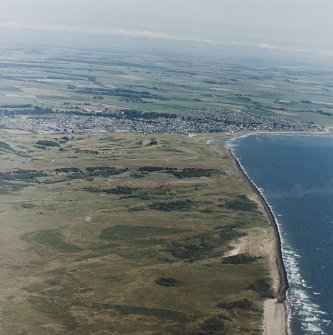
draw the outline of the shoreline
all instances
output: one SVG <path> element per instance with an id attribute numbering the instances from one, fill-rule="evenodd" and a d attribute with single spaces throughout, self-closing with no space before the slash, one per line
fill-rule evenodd
<path id="1" fill-rule="evenodd" d="M 288 334 L 287 291 L 289 287 L 286 270 L 284 265 L 282 253 L 282 243 L 277 222 L 269 205 L 259 190 L 246 173 L 239 161 L 230 148 L 227 148 L 237 168 L 243 177 L 248 183 L 250 185 L 251 189 L 257 196 L 266 214 L 270 224 L 273 229 L 275 240 L 275 259 L 279 277 L 279 281 L 278 296 L 276 302 L 273 304 L 266 300 L 265 304 L 264 327 L 264 335 L 276 334 L 278 320 L 271 321 L 273 317 L 278 314 L 278 318 L 282 318 L 285 320 L 279 320 L 283 322 L 284 326 L 280 333 Z M 269 329 L 269 325 L 272 321 L 273 324 L 271 325 L 273 329 Z M 281 311 L 283 308 L 283 314 Z"/>
<path id="2" fill-rule="evenodd" d="M 235 138 L 245 137 L 255 135 L 280 135 L 293 136 L 297 135 L 312 136 L 326 136 L 333 135 L 333 128 L 331 127 L 325 127 L 324 130 L 320 131 L 240 131 L 232 133 L 227 133 L 223 135 L 222 136 L 223 132 L 214 134 L 219 136 L 219 138 L 210 139 L 205 143 L 208 144 L 216 144 L 216 142 L 228 140 Z"/>

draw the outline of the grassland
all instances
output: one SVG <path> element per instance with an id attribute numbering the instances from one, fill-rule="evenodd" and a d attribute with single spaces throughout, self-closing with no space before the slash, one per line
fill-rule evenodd
<path id="1" fill-rule="evenodd" d="M 221 147 L 206 144 L 206 137 L 191 138 L 172 135 L 149 136 L 129 134 L 111 134 L 63 136 L 1 133 L 2 147 L 10 150 L 0 151 L 1 167 L 0 206 L 1 220 L 0 252 L 1 262 L 0 309 L 0 333 L 4 335 L 19 334 L 33 335 L 76 334 L 260 334 L 262 329 L 263 300 L 276 294 L 270 275 L 269 255 L 261 245 L 275 240 L 263 211 L 226 150 Z M 233 245 L 240 240 L 247 240 L 250 247 L 240 254 L 232 254 Z"/>

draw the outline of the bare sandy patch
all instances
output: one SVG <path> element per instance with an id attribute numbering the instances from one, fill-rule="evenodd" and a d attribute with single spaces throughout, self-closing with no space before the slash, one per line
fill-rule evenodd
<path id="1" fill-rule="evenodd" d="M 286 335 L 286 329 L 285 306 L 281 303 L 277 303 L 275 299 L 267 299 L 264 304 L 264 335 Z"/>
<path id="2" fill-rule="evenodd" d="M 272 227 L 267 229 L 263 228 L 261 229 L 255 228 L 248 232 L 248 235 L 238 239 L 238 240 L 231 244 L 232 250 L 225 254 L 226 257 L 232 256 L 243 253 L 248 253 L 267 257 L 268 259 L 273 288 L 277 291 L 280 283 L 276 260 L 276 242 L 273 236 Z M 277 303 L 277 299 L 267 299 L 264 304 L 264 316 L 263 323 L 264 335 L 286 335 L 286 311 L 283 303 Z"/>
<path id="3" fill-rule="evenodd" d="M 225 256 L 231 256 L 243 253 L 248 253 L 266 257 L 268 261 L 269 271 L 274 291 L 278 292 L 280 284 L 280 277 L 277 262 L 276 245 L 277 241 L 274 235 L 274 231 L 272 226 L 268 226 L 267 228 L 254 228 L 250 230 L 246 236 L 240 238 L 230 245 L 234 248 Z M 276 299 L 267 299 L 264 304 L 264 314 L 263 325 L 264 335 L 287 335 L 286 326 L 286 311 L 284 303 L 278 303 Z M 262 203 L 256 194 L 247 194 L 249 199 L 256 202 L 260 211 L 267 216 Z"/>

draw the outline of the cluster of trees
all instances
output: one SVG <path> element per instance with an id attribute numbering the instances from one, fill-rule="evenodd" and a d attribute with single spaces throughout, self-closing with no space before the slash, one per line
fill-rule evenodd
<path id="1" fill-rule="evenodd" d="M 256 203 L 255 202 L 250 200 L 246 195 L 242 195 L 238 197 L 237 198 L 226 201 L 226 208 L 235 210 L 244 211 L 248 211 L 252 212 L 256 211 L 258 207 Z"/>
<path id="2" fill-rule="evenodd" d="M 148 207 L 152 210 L 166 211 L 170 211 L 185 210 L 191 208 L 191 207 L 193 204 L 193 202 L 189 199 L 185 200 L 181 200 L 168 202 L 157 202 L 153 203 Z"/>
<path id="3" fill-rule="evenodd" d="M 1 106 L 0 104 L 0 108 L 16 108 L 14 109 L 19 108 L 32 108 L 32 105 L 30 104 L 2 104 Z"/>
<path id="4" fill-rule="evenodd" d="M 76 88 L 75 93 L 82 94 L 88 94 L 94 96 L 101 96 L 105 95 L 110 96 L 117 96 L 121 97 L 125 99 L 151 99 L 166 100 L 170 100 L 167 98 L 163 97 L 159 95 L 154 95 L 147 91 L 137 91 L 129 89 L 123 88 L 95 88 L 89 87 L 87 88 L 83 88 L 77 89 Z"/>
<path id="5" fill-rule="evenodd" d="M 38 177 L 43 177 L 48 175 L 43 171 L 33 170 L 26 170 L 18 169 L 18 170 L 7 172 L 1 172 L 0 175 L 0 181 L 24 181 L 24 182 L 28 181 L 32 181 L 36 179 Z"/>
<path id="6" fill-rule="evenodd" d="M 15 152 L 15 151 L 8 143 L 1 141 L 0 142 L 0 149 L 5 149 L 3 150 L 11 151 Z"/>
<path id="7" fill-rule="evenodd" d="M 39 140 L 35 143 L 40 146 L 51 147 L 57 147 L 61 146 L 56 142 L 51 140 Z"/>
<path id="8" fill-rule="evenodd" d="M 87 167 L 86 169 L 88 176 L 98 176 L 107 177 L 120 174 L 127 171 L 129 169 L 125 168 L 107 167 Z"/>
<path id="9" fill-rule="evenodd" d="M 105 193 L 109 194 L 128 195 L 133 194 L 136 190 L 137 189 L 127 186 L 118 186 L 114 188 L 102 188 L 90 187 L 86 187 L 85 190 L 94 193 Z"/>
<path id="10" fill-rule="evenodd" d="M 206 177 L 210 177 L 214 175 L 220 174 L 223 173 L 219 170 L 215 169 L 189 168 L 179 169 L 167 167 L 145 166 L 144 167 L 140 167 L 138 170 L 141 172 L 145 173 L 158 172 L 167 173 L 171 174 L 180 179 L 187 178 Z"/>
<path id="11" fill-rule="evenodd" d="M 42 115 L 55 113 L 55 112 L 52 108 L 48 107 L 42 107 L 36 106 L 32 107 L 32 105 L 4 105 L 7 106 L 6 108 L 13 108 L 12 110 L 10 109 L 6 109 L 1 111 L 2 115 L 10 117 L 13 117 L 19 115 Z M 15 106 L 13 107 L 8 107 L 9 106 Z"/>
<path id="12" fill-rule="evenodd" d="M 84 171 L 78 168 L 74 167 L 63 167 L 61 168 L 57 168 L 53 170 L 56 174 L 60 173 L 69 174 L 71 179 L 82 178 L 88 177 L 89 178 L 97 176 L 104 177 L 108 177 L 120 174 L 127 171 L 127 168 L 105 167 L 87 167 Z M 92 188 L 90 187 L 86 189 L 91 192 L 106 192 L 110 189 L 105 189 Z M 128 194 L 128 192 L 123 191 L 124 193 L 120 192 L 125 188 L 120 186 L 116 189 L 119 191 L 119 194 Z M 127 186 L 125 190 L 129 189 Z M 135 189 L 131 189 L 131 192 Z"/>

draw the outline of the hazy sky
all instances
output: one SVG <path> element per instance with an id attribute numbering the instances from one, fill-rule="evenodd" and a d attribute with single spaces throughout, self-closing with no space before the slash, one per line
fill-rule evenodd
<path id="1" fill-rule="evenodd" d="M 212 42 L 251 44 L 269 48 L 289 48 L 333 51 L 333 21 L 332 17 L 333 9 L 333 0 L 0 0 L 0 30 L 6 31 L 10 30 L 35 31 L 79 31 L 114 36 L 141 37 L 153 39 L 208 40 Z M 0 42 L 3 36 L 0 32 Z"/>

